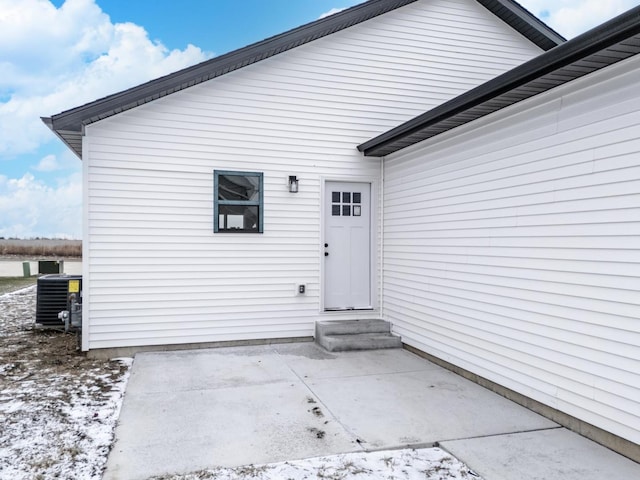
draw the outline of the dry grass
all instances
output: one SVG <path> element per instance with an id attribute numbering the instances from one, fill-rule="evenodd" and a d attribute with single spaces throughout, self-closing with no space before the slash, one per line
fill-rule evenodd
<path id="1" fill-rule="evenodd" d="M 0 480 L 70 479 L 97 480 L 101 478 L 112 440 L 117 412 L 130 362 L 90 359 L 80 352 L 76 335 L 53 330 L 35 328 L 36 288 L 0 296 Z"/>
<path id="2" fill-rule="evenodd" d="M 0 295 L 33 285 L 36 283 L 36 279 L 33 277 L 0 277 Z"/>
<path id="3" fill-rule="evenodd" d="M 32 258 L 54 257 L 55 258 L 82 258 L 82 242 L 78 240 L 0 240 L 0 256 L 9 257 Z"/>

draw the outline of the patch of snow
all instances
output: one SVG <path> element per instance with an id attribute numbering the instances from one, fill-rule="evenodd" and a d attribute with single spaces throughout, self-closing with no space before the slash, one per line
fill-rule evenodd
<path id="1" fill-rule="evenodd" d="M 302 460 L 231 468 L 218 468 L 201 471 L 185 475 L 154 477 L 158 480 L 241 480 L 245 479 L 266 480 L 307 480 L 318 479 L 339 480 L 346 479 L 365 480 L 369 479 L 402 480 L 481 480 L 481 477 L 445 451 L 439 448 L 415 449 L 372 452 L 363 452 L 335 455 Z"/>
<path id="2" fill-rule="evenodd" d="M 0 295 L 0 301 L 5 299 L 7 300 L 18 295 L 24 295 L 32 293 L 35 293 L 37 287 L 36 285 L 32 285 L 12 292 L 1 294 Z"/>
<path id="3" fill-rule="evenodd" d="M 34 328 L 36 287 L 29 287 L 0 297 L 0 480 L 67 479 L 100 480 L 111 446 L 132 359 L 104 360 L 89 360 L 76 350 L 75 336 L 60 332 L 40 331 Z"/>
<path id="4" fill-rule="evenodd" d="M 103 361 L 88 359 L 75 351 L 75 337 L 58 332 L 39 331 L 33 328 L 35 312 L 35 287 L 29 287 L 0 297 L 0 480 L 101 479 L 114 436 L 114 432 L 133 359 L 125 358 Z M 237 480 L 244 479 L 263 480 L 360 479 L 411 480 L 480 480 L 479 476 L 444 450 L 437 448 L 352 453 L 262 465 L 231 468 L 214 468 L 184 475 L 157 477 L 162 480 Z"/>

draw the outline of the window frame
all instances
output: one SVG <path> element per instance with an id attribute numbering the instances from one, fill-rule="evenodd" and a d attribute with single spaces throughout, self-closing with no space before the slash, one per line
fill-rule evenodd
<path id="1" fill-rule="evenodd" d="M 247 234 L 264 233 L 263 222 L 264 214 L 264 176 L 263 172 L 234 171 L 222 170 L 214 170 L 214 233 L 234 233 Z M 219 178 L 221 175 L 240 176 L 250 176 L 259 178 L 259 200 L 219 200 Z M 258 230 L 231 230 L 219 228 L 219 208 L 221 205 L 240 206 L 256 206 L 258 209 Z"/>

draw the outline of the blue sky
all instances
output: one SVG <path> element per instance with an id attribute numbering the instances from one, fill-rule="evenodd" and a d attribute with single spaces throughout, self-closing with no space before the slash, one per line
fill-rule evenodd
<path id="1" fill-rule="evenodd" d="M 0 0 L 0 236 L 29 238 L 39 236 L 81 238 L 81 162 L 38 119 L 122 90 L 312 21 L 329 12 L 359 4 L 360 0 Z M 572 37 L 639 4 L 640 0 L 520 0 L 523 5 L 565 36 Z"/>

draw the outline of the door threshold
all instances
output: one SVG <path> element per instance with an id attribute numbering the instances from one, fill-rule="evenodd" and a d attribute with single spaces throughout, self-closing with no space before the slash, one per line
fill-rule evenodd
<path id="1" fill-rule="evenodd" d="M 372 307 L 365 307 L 361 308 L 351 307 L 338 307 L 336 308 L 325 308 L 324 312 L 337 312 L 358 311 L 373 311 L 376 310 Z"/>

